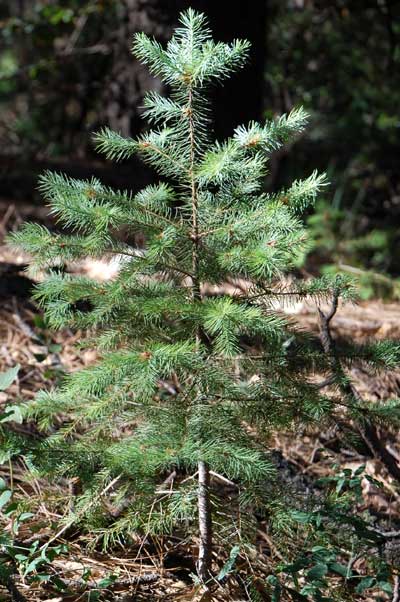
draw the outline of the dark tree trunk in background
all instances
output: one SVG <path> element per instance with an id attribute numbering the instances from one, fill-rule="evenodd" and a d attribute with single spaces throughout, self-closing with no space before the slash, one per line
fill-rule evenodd
<path id="1" fill-rule="evenodd" d="M 22 18 L 24 14 L 26 6 L 33 3 L 25 0 L 4 0 L 0 5 L 0 16 L 4 15 Z"/>
<path id="2" fill-rule="evenodd" d="M 215 123 L 215 134 L 220 138 L 231 134 L 233 128 L 239 124 L 262 117 L 266 28 L 267 0 L 248 1 L 238 0 L 125 0 L 117 4 L 118 8 L 117 28 L 111 40 L 113 51 L 113 65 L 108 78 L 104 95 L 105 105 L 104 120 L 109 126 L 125 135 L 135 135 L 142 127 L 140 116 L 140 106 L 145 92 L 150 89 L 160 89 L 160 85 L 139 62 L 133 59 L 130 51 L 133 33 L 143 31 L 163 43 L 169 38 L 178 18 L 179 13 L 190 6 L 207 14 L 216 40 L 229 42 L 236 38 L 246 38 L 252 42 L 251 56 L 248 67 L 213 92 Z"/>
<path id="3" fill-rule="evenodd" d="M 235 38 L 241 38 L 248 39 L 252 45 L 248 64 L 244 69 L 225 82 L 223 86 L 215 89 L 213 96 L 215 111 L 215 132 L 218 138 L 229 136 L 237 125 L 262 118 L 264 92 L 267 27 L 267 8 L 268 0 L 193 0 L 189 2 L 183 2 L 184 8 L 191 6 L 206 13 L 213 31 L 214 39 L 225 42 L 231 41 Z"/>
<path id="4" fill-rule="evenodd" d="M 165 13 L 163 0 L 125 0 L 117 3 L 117 22 L 115 31 L 107 42 L 112 47 L 113 59 L 112 67 L 104 85 L 104 111 L 102 118 L 108 126 L 126 136 L 136 135 L 141 129 L 140 108 L 144 94 L 147 90 L 154 89 L 160 90 L 160 83 L 151 76 L 146 68 L 133 58 L 131 51 L 133 33 L 143 31 L 161 41 L 165 41 L 169 36 L 174 19 Z"/>

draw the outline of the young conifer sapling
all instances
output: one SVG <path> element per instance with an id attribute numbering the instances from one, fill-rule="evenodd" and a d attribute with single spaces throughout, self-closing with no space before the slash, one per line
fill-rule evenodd
<path id="1" fill-rule="evenodd" d="M 275 466 L 264 446 L 269 432 L 334 416 L 337 399 L 326 395 L 306 377 L 314 370 L 331 369 L 322 349 L 311 340 L 297 333 L 291 321 L 279 308 L 283 302 L 347 294 L 348 282 L 323 278 L 307 282 L 286 279 L 307 247 L 307 236 L 299 215 L 312 205 L 327 180 L 316 172 L 275 195 L 262 192 L 269 156 L 304 129 L 308 116 L 301 108 L 270 122 L 240 125 L 226 142 L 213 142 L 208 95 L 210 86 L 220 83 L 245 65 L 249 42 L 214 43 L 204 15 L 188 10 L 165 48 L 142 33 L 135 35 L 133 54 L 172 90 L 168 98 L 151 91 L 145 98 L 145 118 L 155 127 L 136 139 L 127 139 L 106 128 L 96 135 L 97 148 L 108 158 L 119 162 L 137 154 L 160 174 L 161 181 L 134 194 L 105 187 L 96 178 L 86 182 L 48 171 L 41 179 L 40 188 L 62 230 L 55 233 L 40 225 L 28 224 L 11 238 L 33 256 L 32 267 L 48 272 L 35 294 L 52 328 L 83 328 L 95 333 L 89 343 L 97 349 L 100 358 L 94 365 L 68 375 L 59 389 L 41 392 L 26 410 L 48 435 L 33 455 L 33 460 L 45 473 L 80 479 L 82 493 L 76 504 L 76 514 L 107 542 L 129 537 L 130 533 L 184 532 L 198 541 L 197 575 L 203 584 L 211 582 L 213 542 L 226 546 L 251 544 L 256 528 L 255 510 L 282 521 L 287 503 L 277 494 Z M 103 282 L 54 270 L 58 264 L 84 258 L 117 257 L 122 264 L 116 278 Z M 101 513 L 102 493 L 112 483 L 113 518 Z M 389 346 L 365 357 L 377 363 L 390 360 L 394 351 Z M 145 235 L 145 248 L 138 248 L 134 242 L 137 232 Z M 56 415 L 65 417 L 62 426 L 53 427 Z"/>

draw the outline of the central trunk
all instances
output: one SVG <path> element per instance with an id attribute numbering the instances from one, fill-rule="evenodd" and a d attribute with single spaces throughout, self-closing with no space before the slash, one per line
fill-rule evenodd
<path id="1" fill-rule="evenodd" d="M 211 575 L 212 532 L 211 508 L 210 499 L 210 476 L 208 464 L 203 461 L 199 461 L 198 466 L 198 502 L 199 524 L 199 532 L 200 538 L 198 562 L 198 576 L 204 584 L 210 579 Z"/>
<path id="2" fill-rule="evenodd" d="M 199 460 L 198 465 L 198 499 L 199 533 L 200 538 L 198 564 L 198 575 L 204 586 L 210 578 L 211 572 L 212 530 L 212 519 L 209 486 L 210 479 L 209 468 L 206 462 Z M 193 117 L 193 91 L 189 87 L 188 104 L 188 121 L 189 127 L 190 161 L 189 175 L 191 196 L 192 218 L 191 230 L 192 250 L 192 294 L 194 302 L 201 302 L 201 289 L 199 275 L 199 237 L 198 214 L 198 193 L 195 176 L 195 150 L 196 146 L 194 122 Z M 200 344 L 200 341 L 204 338 L 201 328 L 198 328 L 196 336 L 197 348 Z"/>

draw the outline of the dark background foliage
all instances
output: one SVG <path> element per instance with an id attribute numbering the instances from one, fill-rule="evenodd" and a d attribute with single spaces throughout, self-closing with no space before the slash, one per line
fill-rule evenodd
<path id="1" fill-rule="evenodd" d="M 307 270 L 350 269 L 364 276 L 366 296 L 377 291 L 366 280 L 389 285 L 378 291 L 395 295 L 399 261 L 400 178 L 398 174 L 400 77 L 400 2 L 393 0 L 336 0 L 320 2 L 316 0 L 258 0 L 254 2 L 239 0 L 122 0 L 3 0 L 0 6 L 0 138 L 0 196 L 25 202 L 37 198 L 34 192 L 38 174 L 48 166 L 78 176 L 98 175 L 107 183 L 136 189 L 152 178 L 152 174 L 136 162 L 117 167 L 105 164 L 93 151 L 90 133 L 106 124 L 128 136 L 141 131 L 140 105 L 145 89 L 161 87 L 130 55 L 132 33 L 142 30 L 165 42 L 176 23 L 179 11 L 190 5 L 207 13 L 216 37 L 226 41 L 239 36 L 252 40 L 251 68 L 234 78 L 228 86 L 214 91 L 217 137 L 228 135 L 233 127 L 248 120 L 288 112 L 294 105 L 303 104 L 311 114 L 311 125 L 302 140 L 274 157 L 266 184 L 270 189 L 309 174 L 315 167 L 328 172 L 332 185 L 309 220 L 317 248 L 308 259 Z"/>

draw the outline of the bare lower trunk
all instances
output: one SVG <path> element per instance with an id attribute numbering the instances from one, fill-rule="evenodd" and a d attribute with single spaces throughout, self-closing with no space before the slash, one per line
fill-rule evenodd
<path id="1" fill-rule="evenodd" d="M 209 466 L 203 461 L 199 461 L 198 466 L 198 483 L 199 487 L 198 492 L 199 531 L 200 536 L 200 540 L 198 562 L 198 576 L 204 584 L 210 579 L 211 573 L 212 530 L 210 495 L 209 487 L 210 479 Z"/>
<path id="2" fill-rule="evenodd" d="M 400 579 L 398 575 L 395 575 L 394 578 L 394 582 L 393 595 L 392 602 L 399 602 L 400 600 Z"/>

